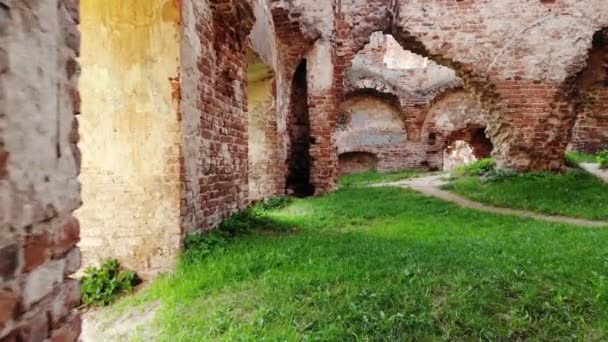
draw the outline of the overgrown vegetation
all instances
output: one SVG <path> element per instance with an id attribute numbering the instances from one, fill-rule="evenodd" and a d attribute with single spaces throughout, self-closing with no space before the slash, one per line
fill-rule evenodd
<path id="1" fill-rule="evenodd" d="M 154 326 L 159 328 L 159 341 L 279 340 L 284 341 L 308 340 L 323 341 L 367 340 L 389 341 L 404 340 L 503 340 L 594 340 L 608 340 L 608 229 L 586 229 L 471 211 L 399 188 L 347 188 L 323 197 L 294 201 L 285 208 L 265 211 L 261 226 L 208 253 L 194 254 L 188 262 L 181 262 L 174 274 L 165 276 L 137 295 L 124 301 L 118 307 L 162 301 Z M 272 232 L 268 227 L 298 227 L 297 233 Z"/>
<path id="2" fill-rule="evenodd" d="M 120 295 L 131 292 L 140 281 L 135 272 L 122 269 L 120 263 L 115 259 L 109 259 L 100 267 L 90 267 L 85 270 L 85 275 L 81 278 L 82 304 L 88 307 L 93 306 L 107 306 L 116 300 Z"/>
<path id="3" fill-rule="evenodd" d="M 603 169 L 608 169 L 608 150 L 605 150 L 597 154 L 597 161 L 600 165 L 600 168 Z"/>
<path id="4" fill-rule="evenodd" d="M 416 170 L 406 170 L 402 171 L 388 172 L 371 171 L 344 175 L 340 178 L 339 183 L 340 187 L 349 187 L 364 186 L 372 184 L 388 182 L 394 182 L 414 177 L 422 173 L 422 171 Z"/>
<path id="5" fill-rule="evenodd" d="M 608 220 L 608 185 L 595 177 L 580 169 L 574 169 L 561 174 L 539 172 L 523 173 L 516 173 L 507 171 L 493 170 L 479 176 L 473 176 L 469 173 L 455 179 L 444 188 L 476 201 L 498 206 L 522 209 L 550 214 L 593 219 Z"/>

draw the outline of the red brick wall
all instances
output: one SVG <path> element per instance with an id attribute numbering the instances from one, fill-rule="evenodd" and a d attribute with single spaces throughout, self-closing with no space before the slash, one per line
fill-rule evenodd
<path id="1" fill-rule="evenodd" d="M 399 1 L 378 1 L 351 0 L 334 3 L 333 12 L 326 10 L 300 13 L 302 26 L 318 23 L 323 38 L 334 42 L 332 63 L 334 87 L 318 97 L 320 117 L 313 117 L 315 136 L 331 130 L 324 127 L 335 125 L 336 110 L 342 98 L 345 72 L 355 54 L 366 44 L 372 31 L 390 32 L 403 47 L 454 69 L 464 81 L 466 89 L 480 99 L 490 111 L 488 118 L 488 131 L 496 145 L 494 153 L 500 166 L 522 170 L 559 170 L 563 168 L 563 155 L 574 125 L 574 98 L 569 88 L 570 81 L 583 67 L 593 32 L 608 24 L 608 13 L 602 12 L 605 7 L 601 0 L 590 0 L 586 2 L 559 1 L 549 4 L 538 1 L 524 0 L 459 1 L 449 0 L 430 2 L 423 0 Z M 317 137 L 318 143 L 313 152 L 315 181 L 325 184 L 318 189 L 330 187 L 334 184 L 336 162 L 330 155 L 335 152 L 331 140 Z M 333 29 L 327 30 L 327 15 L 333 18 Z"/>
<path id="2" fill-rule="evenodd" d="M 608 149 L 608 87 L 597 87 L 587 91 L 583 98 L 583 103 L 579 110 L 577 121 L 573 132 L 572 149 L 578 151 L 590 153 L 595 153 L 602 150 Z"/>
<path id="3" fill-rule="evenodd" d="M 248 36 L 254 21 L 251 1 L 241 0 L 221 1 L 213 0 L 208 2 L 184 3 L 184 36 L 182 52 L 182 120 L 184 128 L 183 167 L 184 190 L 182 203 L 185 231 L 210 228 L 248 205 L 248 152 L 246 82 Z"/>
<path id="4" fill-rule="evenodd" d="M 79 53 L 80 41 L 77 26 L 79 19 L 79 2 L 68 0 L 36 2 L 18 0 L 0 3 L 0 121 L 0 191 L 2 197 L 0 209 L 0 340 L 5 341 L 76 341 L 80 330 L 80 317 L 74 310 L 80 299 L 79 282 L 68 277 L 80 267 L 80 252 L 76 245 L 79 239 L 79 223 L 71 214 L 80 204 L 78 176 L 80 165 L 77 125 L 74 115 L 80 112 L 77 85 L 79 69 L 76 59 Z"/>

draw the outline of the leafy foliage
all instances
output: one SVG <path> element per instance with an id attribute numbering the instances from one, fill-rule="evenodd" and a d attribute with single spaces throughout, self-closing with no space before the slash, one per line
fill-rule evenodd
<path id="1" fill-rule="evenodd" d="M 597 161 L 600 165 L 600 168 L 603 169 L 608 169 L 608 150 L 605 150 L 598 153 L 597 157 Z"/>
<path id="2" fill-rule="evenodd" d="M 130 292 L 140 281 L 135 272 L 122 270 L 119 262 L 115 259 L 109 259 L 100 268 L 90 267 L 85 270 L 85 274 L 81 280 L 82 288 L 82 301 L 85 306 L 106 306 L 112 303 L 122 294 Z"/>

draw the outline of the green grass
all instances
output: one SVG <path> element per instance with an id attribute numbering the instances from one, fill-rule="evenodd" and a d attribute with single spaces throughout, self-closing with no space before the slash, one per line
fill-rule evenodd
<path id="1" fill-rule="evenodd" d="M 485 183 L 481 181 L 480 177 L 470 176 L 459 177 L 444 188 L 471 199 L 481 202 L 503 207 L 523 209 L 542 213 L 591 219 L 608 220 L 608 185 L 595 177 L 578 168 L 561 174 L 539 173 L 532 173 L 516 175 Z"/>
<path id="2" fill-rule="evenodd" d="M 596 163 L 597 161 L 597 156 L 593 154 L 584 153 L 580 152 L 572 151 L 567 153 L 566 154 L 566 158 L 567 164 L 571 166 L 575 166 L 581 163 Z"/>
<path id="3" fill-rule="evenodd" d="M 146 290 L 121 302 L 116 309 L 162 301 L 162 306 L 153 324 L 161 341 L 361 341 L 444 340 L 457 341 L 488 340 L 578 340 L 600 341 L 608 338 L 608 230 L 580 228 L 471 211 L 399 188 L 347 188 L 323 197 L 294 201 L 282 209 L 270 211 L 264 219 L 254 221 L 266 228 L 237 238 L 201 257 L 184 258 L 174 274 L 160 278 Z"/>
<path id="4" fill-rule="evenodd" d="M 420 174 L 423 171 L 413 170 L 403 170 L 405 171 L 385 172 L 372 171 L 350 174 L 342 176 L 339 181 L 340 186 L 342 187 L 363 186 L 377 183 L 394 182 L 414 177 Z"/>

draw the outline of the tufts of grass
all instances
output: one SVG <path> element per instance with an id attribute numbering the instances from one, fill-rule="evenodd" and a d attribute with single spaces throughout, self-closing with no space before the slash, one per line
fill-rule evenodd
<path id="1" fill-rule="evenodd" d="M 351 341 L 358 340 L 394 341 L 399 340 L 608 340 L 608 230 L 586 229 L 471 211 L 399 188 L 346 188 L 322 197 L 293 201 L 283 208 L 264 211 L 261 226 L 256 228 L 258 217 L 251 224 L 253 229 L 206 254 L 196 255 L 187 262 L 180 262 L 174 274 L 163 276 L 144 291 L 119 304 L 125 306 L 163 301 L 154 323 L 160 341 L 279 340 Z M 299 227 L 297 233 L 273 233 L 272 227 Z"/>
<path id="2" fill-rule="evenodd" d="M 379 183 L 390 182 L 394 182 L 414 177 L 422 173 L 420 170 L 405 170 L 403 171 L 384 172 L 374 171 L 344 175 L 340 178 L 339 183 L 340 187 L 351 187 L 362 186 Z"/>
<path id="3" fill-rule="evenodd" d="M 511 173 L 496 178 L 492 173 L 485 177 L 478 177 L 468 176 L 457 178 L 444 188 L 473 200 L 498 206 L 522 209 L 550 214 L 601 220 L 608 220 L 608 184 L 579 169 L 573 169 L 562 174 L 542 173 L 537 172 L 521 174 Z"/>

